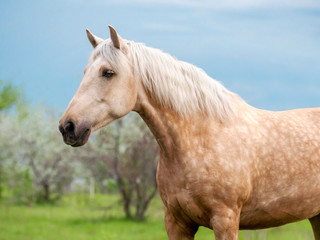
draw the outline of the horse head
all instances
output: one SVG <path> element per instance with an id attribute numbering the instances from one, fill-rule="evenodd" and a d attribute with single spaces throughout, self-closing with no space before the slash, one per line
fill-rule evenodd
<path id="1" fill-rule="evenodd" d="M 88 64 L 85 68 L 83 78 L 79 87 L 59 122 L 59 129 L 62 134 L 65 143 L 74 147 L 83 145 L 88 141 L 90 134 L 98 129 L 127 114 L 133 109 L 137 101 L 137 83 L 134 77 L 133 71 L 129 61 L 130 55 L 128 44 L 129 42 L 121 38 L 113 28 L 109 25 L 110 35 L 110 39 L 104 40 L 94 35 L 87 29 L 87 35 L 90 42 L 94 49 L 90 58 Z"/>

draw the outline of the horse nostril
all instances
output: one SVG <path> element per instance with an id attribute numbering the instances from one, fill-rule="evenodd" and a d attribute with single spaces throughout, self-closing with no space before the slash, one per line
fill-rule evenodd
<path id="1" fill-rule="evenodd" d="M 85 123 L 80 124 L 76 122 L 75 122 L 71 119 L 66 120 L 68 121 L 60 121 L 59 128 L 60 131 L 62 135 L 64 142 L 68 145 L 75 147 L 84 145 L 88 140 L 91 132 L 91 128 L 89 124 L 85 122 Z"/>
<path id="2" fill-rule="evenodd" d="M 62 135 L 63 133 L 64 135 L 65 131 L 63 127 L 61 123 L 59 126 L 59 130 Z"/>
<path id="3" fill-rule="evenodd" d="M 64 127 L 65 132 L 70 133 L 68 134 L 73 134 L 75 129 L 75 124 L 74 126 L 73 120 L 72 122 L 71 120 L 67 122 Z"/>

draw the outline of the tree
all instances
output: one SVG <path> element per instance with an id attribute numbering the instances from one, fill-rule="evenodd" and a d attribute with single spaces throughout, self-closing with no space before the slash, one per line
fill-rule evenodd
<path id="1" fill-rule="evenodd" d="M 18 103 L 21 97 L 21 88 L 19 87 L 17 87 L 9 83 L 4 83 L 1 79 L 0 81 L 0 111 L 2 111 L 8 109 L 13 106 L 13 105 Z"/>
<path id="2" fill-rule="evenodd" d="M 156 177 L 158 153 L 157 145 L 153 137 L 150 132 L 146 132 L 141 138 L 136 141 L 132 142 L 130 149 L 126 152 L 127 160 L 123 162 L 123 166 L 122 168 L 126 170 L 121 173 L 119 177 L 123 176 L 129 180 L 129 185 L 133 187 L 133 191 L 136 193 L 135 206 L 136 211 L 135 214 L 135 219 L 143 219 L 146 211 L 151 201 L 157 193 L 157 185 L 155 175 Z"/>
<path id="3" fill-rule="evenodd" d="M 0 112 L 9 109 L 15 104 L 17 104 L 21 96 L 21 93 L 20 88 L 18 88 L 8 83 L 4 83 L 4 82 L 0 80 Z M 0 200 L 2 196 L 3 187 L 4 188 L 3 184 L 5 180 L 6 176 L 4 174 L 4 168 L 3 157 L 0 151 Z"/>
<path id="4" fill-rule="evenodd" d="M 82 165 L 78 169 L 80 170 L 78 174 L 78 178 L 86 179 L 89 185 L 89 193 L 91 198 L 93 198 L 96 190 L 97 190 L 101 193 L 107 193 L 108 191 L 105 183 L 106 183 L 108 179 L 112 178 L 107 166 L 106 162 L 102 161 L 103 157 L 108 154 L 105 150 L 98 147 L 94 136 L 92 136 L 88 143 L 84 147 L 74 149 L 77 156 L 77 161 Z"/>
<path id="5" fill-rule="evenodd" d="M 55 114 L 43 108 L 35 110 L 26 110 L 22 116 L 18 114 L 7 114 L 2 116 L 0 127 L 0 146 L 3 151 L 1 152 L 7 161 L 7 165 L 16 166 L 20 171 L 24 172 L 29 171 L 31 176 L 27 177 L 33 179 L 33 185 L 38 200 L 49 202 L 53 200 L 52 193 L 57 197 L 61 196 L 64 187 L 71 183 L 73 179 L 73 170 L 70 159 L 73 157 L 72 149 L 61 143 L 61 137 L 57 129 L 57 118 Z M 20 186 L 16 180 L 16 186 Z"/>
<path id="6" fill-rule="evenodd" d="M 151 201 L 156 194 L 157 190 L 156 179 L 156 172 L 158 156 L 158 148 L 154 138 L 147 127 L 137 115 L 131 114 L 124 119 L 120 119 L 106 129 L 101 130 L 96 140 L 98 146 L 102 149 L 107 150 L 104 156 L 104 160 L 108 165 L 117 184 L 122 198 L 124 211 L 127 218 L 133 218 L 139 220 L 143 219 L 146 211 Z M 136 210 L 132 214 L 132 209 Z"/>

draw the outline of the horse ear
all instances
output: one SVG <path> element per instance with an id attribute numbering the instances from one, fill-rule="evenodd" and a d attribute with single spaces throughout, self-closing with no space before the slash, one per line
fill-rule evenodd
<path id="1" fill-rule="evenodd" d="M 120 37 L 117 33 L 116 31 L 112 26 L 108 25 L 110 32 L 110 37 L 112 41 L 115 48 L 120 49 Z"/>
<path id="2" fill-rule="evenodd" d="M 100 43 L 104 40 L 100 38 L 91 33 L 87 28 L 86 30 L 87 36 L 90 42 L 94 49 L 99 43 Z"/>

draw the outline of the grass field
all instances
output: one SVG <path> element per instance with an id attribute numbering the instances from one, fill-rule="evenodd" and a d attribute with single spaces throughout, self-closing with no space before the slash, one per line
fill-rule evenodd
<path id="1" fill-rule="evenodd" d="M 62 202 L 56 205 L 38 205 L 30 207 L 22 206 L 14 206 L 4 202 L 0 202 L 0 240 L 106 240 L 154 240 L 167 239 L 163 221 L 163 207 L 160 199 L 156 197 L 147 213 L 147 220 L 139 222 L 130 221 L 124 218 L 119 201 L 118 196 L 111 195 L 105 196 L 96 196 L 93 201 L 86 196 L 73 195 L 65 198 Z M 291 224 L 278 228 L 260 231 L 240 231 L 240 239 L 250 239 L 263 240 L 267 239 L 294 240 L 304 240 L 313 239 L 311 228 L 307 221 Z M 197 240 L 215 239 L 212 231 L 201 227 L 196 236 Z"/>

